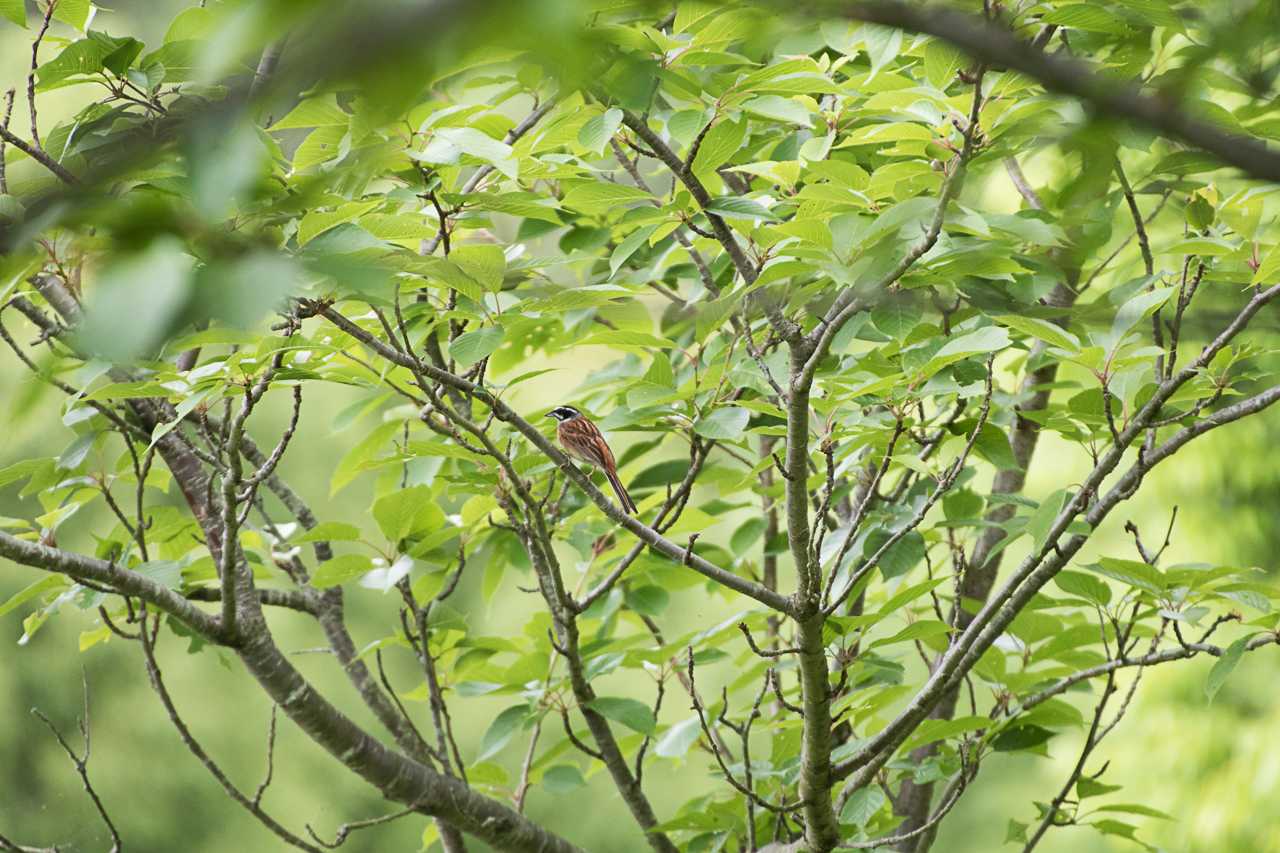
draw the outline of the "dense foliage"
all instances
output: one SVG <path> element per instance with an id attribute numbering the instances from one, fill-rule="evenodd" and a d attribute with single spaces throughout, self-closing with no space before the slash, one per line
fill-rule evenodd
<path id="1" fill-rule="evenodd" d="M 1076 825 L 1132 840 L 1160 809 L 1115 795 L 1099 745 L 1123 718 L 1146 667 L 1211 655 L 1210 699 L 1245 653 L 1277 643 L 1276 590 L 1256 568 L 1162 561 L 1177 525 L 1142 531 L 1112 513 L 1196 437 L 1270 407 L 1279 254 L 1272 191 L 1280 159 L 1260 142 L 1279 135 L 1270 3 L 847 4 L 794 12 L 763 3 L 385 4 L 313 10 L 307 3 L 204 3 L 181 12 L 158 47 L 113 31 L 87 0 L 0 3 L 0 16 L 31 33 L 33 75 L 4 100 L 0 333 L 19 363 L 63 394 L 60 455 L 5 461 L 0 484 L 28 499 L 23 517 L 2 519 L 0 555 L 42 573 L 0 609 L 24 614 L 25 641 L 62 611 L 99 614 L 80 643 L 135 642 L 154 690 L 186 744 L 230 795 L 285 843 L 312 851 L 325 842 L 228 780 L 192 733 L 159 668 L 157 645 L 185 646 L 196 668 L 229 651 L 294 725 L 411 818 L 433 816 L 422 842 L 462 851 L 469 835 L 501 850 L 574 850 L 574 816 L 537 823 L 522 815 L 531 788 L 567 797 L 583 786 L 617 791 L 635 821 L 620 849 L 700 850 L 944 849 L 948 815 L 995 752 L 1047 753 L 1068 734 L 1083 742 L 1070 777 L 1012 808 L 1007 841 L 1029 851 L 1054 827 Z M 569 402 L 609 434 L 639 511 L 630 517 L 556 446 L 548 409 Z M 321 518 L 280 467 L 300 426 L 316 419 L 334 434 L 306 463 L 323 469 L 332 495 L 372 482 L 373 503 Z M 274 640 L 274 625 L 305 617 L 357 694 L 321 691 Z M 484 598 L 538 595 L 537 616 L 498 635 L 479 632 L 452 595 L 476 575 Z M 684 803 L 659 812 L 644 784 L 646 769 L 664 762 L 697 770 Z M 1038 452 L 1069 454 L 1080 473 L 1041 494 L 1024 491 Z M 505 703 L 475 743 L 455 737 L 453 721 L 498 696 Z M 41 100 L 71 86 L 84 103 L 66 122 L 40 121 Z M 353 638 L 346 605 L 377 611 L 381 635 Z M 416 684 L 394 689 L 383 662 L 415 662 Z M 1094 546 L 1103 524 L 1128 531 L 1124 551 Z M 102 504 L 112 524 L 78 530 L 77 517 Z M 129 825 L 97 805 L 118 846 Z M 263 409 L 287 410 L 281 429 L 263 429 Z"/>

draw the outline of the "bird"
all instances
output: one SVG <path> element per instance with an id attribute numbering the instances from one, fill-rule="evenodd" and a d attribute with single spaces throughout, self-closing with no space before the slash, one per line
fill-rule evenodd
<path id="1" fill-rule="evenodd" d="M 578 409 L 568 405 L 561 405 L 548 412 L 547 416 L 557 419 L 557 438 L 562 448 L 572 457 L 602 470 L 620 502 L 624 511 L 630 514 L 637 514 L 637 508 L 618 476 L 614 455 L 599 428 Z"/>

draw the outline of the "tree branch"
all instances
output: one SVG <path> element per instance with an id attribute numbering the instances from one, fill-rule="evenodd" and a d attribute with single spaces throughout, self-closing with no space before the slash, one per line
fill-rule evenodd
<path id="1" fill-rule="evenodd" d="M 1144 94 L 1139 87 L 1104 72 L 1089 64 L 1060 54 L 1051 54 L 978 17 L 936 4 L 912 5 L 896 0 L 864 0 L 841 5 L 844 14 L 856 19 L 925 34 L 946 40 L 983 63 L 1012 69 L 1038 80 L 1046 89 L 1085 100 L 1101 114 L 1138 123 L 1204 151 L 1260 180 L 1280 181 L 1280 153 L 1272 151 L 1255 138 L 1233 134 L 1191 116 L 1160 96 Z"/>

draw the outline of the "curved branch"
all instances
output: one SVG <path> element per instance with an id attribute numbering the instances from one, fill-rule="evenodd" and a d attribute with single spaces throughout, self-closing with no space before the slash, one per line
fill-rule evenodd
<path id="1" fill-rule="evenodd" d="M 1280 155 L 1254 138 L 1233 134 L 1193 117 L 1161 97 L 1144 94 L 1138 86 L 1105 73 L 1090 64 L 1058 54 L 1048 54 L 1032 43 L 1019 39 L 1004 28 L 984 22 L 981 18 L 936 4 L 912 5 L 896 0 L 864 0 L 841 7 L 847 17 L 934 36 L 951 43 L 981 62 L 1012 69 L 1038 80 L 1046 89 L 1085 100 L 1102 114 L 1137 123 L 1202 150 L 1256 178 L 1269 181 L 1280 181 Z"/>
<path id="2" fill-rule="evenodd" d="M 121 595 L 133 596 L 154 605 L 214 642 L 223 643 L 223 636 L 216 617 L 200 609 L 178 593 L 144 575 L 124 569 L 102 560 L 20 539 L 0 530 L 0 555 L 23 565 L 65 575 L 77 581 L 86 581 L 110 588 Z"/>

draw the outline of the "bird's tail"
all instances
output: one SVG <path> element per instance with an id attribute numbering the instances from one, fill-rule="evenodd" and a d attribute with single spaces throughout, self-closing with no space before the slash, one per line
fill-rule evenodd
<path id="1" fill-rule="evenodd" d="M 617 496 L 625 512 L 635 515 L 638 511 L 636 506 L 618 477 L 615 473 L 606 471 L 606 476 L 613 490 Z"/>

